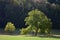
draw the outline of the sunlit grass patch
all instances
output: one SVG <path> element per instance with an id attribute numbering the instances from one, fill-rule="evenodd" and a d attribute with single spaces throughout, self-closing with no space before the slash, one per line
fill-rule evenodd
<path id="1" fill-rule="evenodd" d="M 0 40 L 60 40 L 60 38 L 55 38 L 43 37 L 35 37 L 22 35 L 13 36 L 11 35 L 0 35 Z"/>

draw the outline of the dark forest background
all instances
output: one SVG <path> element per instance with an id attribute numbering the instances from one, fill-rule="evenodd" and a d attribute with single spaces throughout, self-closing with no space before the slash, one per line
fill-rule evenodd
<path id="1" fill-rule="evenodd" d="M 43 12 L 50 18 L 51 18 L 51 19 L 53 23 L 53 28 L 60 29 L 60 0 L 26 0 L 24 1 L 20 0 L 0 0 L 0 28 L 4 28 L 7 22 L 11 22 L 15 24 L 16 28 L 19 28 L 26 27 L 25 24 L 24 20 L 27 15 L 28 17 L 27 13 L 28 15 L 28 12 L 34 9 L 38 9 Z"/>

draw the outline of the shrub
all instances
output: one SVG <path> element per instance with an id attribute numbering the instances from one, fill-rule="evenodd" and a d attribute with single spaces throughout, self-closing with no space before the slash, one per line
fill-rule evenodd
<path id="1" fill-rule="evenodd" d="M 31 32 L 31 26 L 26 27 L 28 28 L 23 28 L 19 31 L 21 31 L 20 34 L 26 34 Z"/>
<path id="2" fill-rule="evenodd" d="M 9 22 L 8 22 L 5 28 L 5 31 L 11 33 L 9 32 L 14 32 L 15 31 L 15 27 L 13 23 Z"/>

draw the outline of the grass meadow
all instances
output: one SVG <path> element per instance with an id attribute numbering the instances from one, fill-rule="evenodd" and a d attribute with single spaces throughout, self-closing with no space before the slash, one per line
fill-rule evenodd
<path id="1" fill-rule="evenodd" d="M 18 35 L 0 35 L 0 40 L 60 40 L 60 38 L 56 38 L 48 37 L 38 37 L 30 36 Z"/>

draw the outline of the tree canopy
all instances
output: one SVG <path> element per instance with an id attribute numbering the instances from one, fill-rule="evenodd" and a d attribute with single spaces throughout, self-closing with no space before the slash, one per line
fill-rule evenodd
<path id="1" fill-rule="evenodd" d="M 43 33 L 45 33 L 45 30 L 48 29 L 49 30 L 51 28 L 52 24 L 51 20 L 48 18 L 47 17 L 45 14 L 37 9 L 33 10 L 28 13 L 28 17 L 25 18 L 26 24 L 27 25 L 31 26 L 29 25 L 31 25 L 32 29 L 34 27 L 36 27 L 36 34 L 34 35 L 37 35 L 39 27 L 41 29 L 39 30 Z M 51 31 L 46 31 L 49 32 Z"/>

